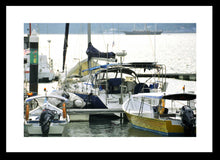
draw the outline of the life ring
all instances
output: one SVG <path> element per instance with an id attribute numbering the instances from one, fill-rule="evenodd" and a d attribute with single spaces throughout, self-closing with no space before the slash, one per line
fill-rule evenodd
<path id="1" fill-rule="evenodd" d="M 163 99 L 161 99 L 161 107 L 159 107 L 159 114 L 162 115 L 164 113 L 165 109 L 165 100 Z"/>
<path id="2" fill-rule="evenodd" d="M 29 105 L 27 103 L 26 107 L 26 111 L 25 118 L 27 121 L 29 117 Z"/>
<path id="3" fill-rule="evenodd" d="M 63 109 L 62 107 L 63 113 L 63 118 L 66 118 L 66 106 L 64 102 L 63 104 Z"/>

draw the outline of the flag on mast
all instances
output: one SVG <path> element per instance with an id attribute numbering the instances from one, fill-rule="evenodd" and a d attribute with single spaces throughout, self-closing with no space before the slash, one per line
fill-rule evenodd
<path id="1" fill-rule="evenodd" d="M 112 45 L 113 48 L 115 44 L 113 40 Z"/>

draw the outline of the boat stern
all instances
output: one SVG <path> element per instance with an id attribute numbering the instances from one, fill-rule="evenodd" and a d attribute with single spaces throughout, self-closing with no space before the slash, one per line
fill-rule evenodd
<path id="1" fill-rule="evenodd" d="M 39 122 L 25 122 L 24 127 L 25 125 L 26 130 L 29 135 L 42 135 L 41 127 Z M 49 135 L 62 135 L 62 134 L 64 130 L 65 125 L 69 122 L 66 121 L 61 122 L 63 123 L 52 123 L 50 124 Z"/>

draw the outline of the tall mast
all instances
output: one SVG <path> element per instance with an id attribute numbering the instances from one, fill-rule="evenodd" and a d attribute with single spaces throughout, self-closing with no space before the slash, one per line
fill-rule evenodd
<path id="1" fill-rule="evenodd" d="M 88 31 L 87 29 L 88 39 L 88 45 L 91 41 L 91 25 L 92 24 L 88 23 L 88 28 L 87 26 Z M 88 68 L 91 68 L 91 59 L 89 60 L 88 58 Z M 90 69 L 89 71 L 89 75 L 90 77 L 92 72 Z"/>
<path id="2" fill-rule="evenodd" d="M 88 43 L 91 42 L 91 25 L 92 24 L 88 23 Z"/>
<path id="3" fill-rule="evenodd" d="M 69 23 L 66 23 L 65 30 L 64 46 L 63 51 L 63 69 L 62 67 L 64 73 L 65 59 L 66 61 L 66 54 L 68 45 L 68 41 L 69 27 Z"/>

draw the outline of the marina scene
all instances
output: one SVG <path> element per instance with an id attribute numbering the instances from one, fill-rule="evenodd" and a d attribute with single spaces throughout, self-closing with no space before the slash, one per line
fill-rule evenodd
<path id="1" fill-rule="evenodd" d="M 197 115 L 196 106 L 196 23 L 77 23 L 24 23 L 24 102 L 24 137 L 196 137 L 196 119 Z"/>

